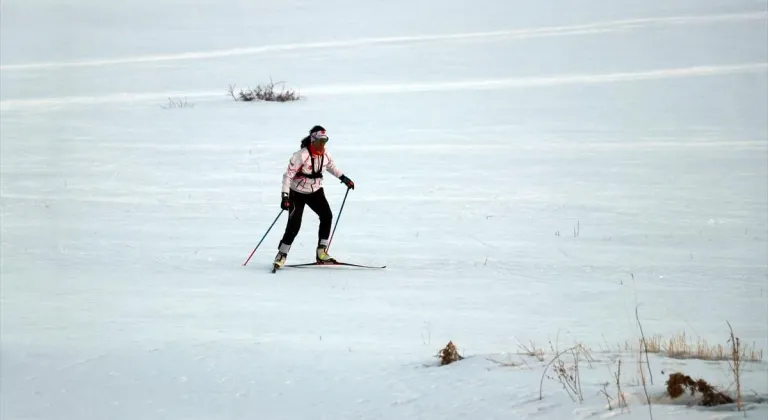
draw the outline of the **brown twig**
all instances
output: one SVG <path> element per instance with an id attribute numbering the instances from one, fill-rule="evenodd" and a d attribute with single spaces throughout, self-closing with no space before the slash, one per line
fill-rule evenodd
<path id="1" fill-rule="evenodd" d="M 618 403 L 621 408 L 622 414 L 625 407 L 629 413 L 629 408 L 626 402 L 626 400 L 621 390 L 620 380 L 621 368 L 621 358 L 618 361 L 618 370 L 615 376 L 616 380 L 617 390 L 617 397 Z"/>
<path id="2" fill-rule="evenodd" d="M 734 335 L 733 329 L 730 323 L 726 321 L 729 327 L 730 333 L 730 337 L 729 341 L 731 345 L 731 359 L 728 363 L 733 373 L 736 384 L 737 402 L 737 408 L 739 412 L 743 409 L 743 401 L 741 391 L 740 372 L 741 374 L 741 350 L 740 339 Z"/>
<path id="3" fill-rule="evenodd" d="M 653 386 L 653 381 L 648 354 L 648 349 L 647 345 L 643 331 L 642 325 L 640 321 L 638 312 L 639 304 L 636 308 L 636 317 L 637 321 L 641 334 L 644 350 L 645 348 L 645 354 L 647 366 L 648 371 L 651 384 Z"/>

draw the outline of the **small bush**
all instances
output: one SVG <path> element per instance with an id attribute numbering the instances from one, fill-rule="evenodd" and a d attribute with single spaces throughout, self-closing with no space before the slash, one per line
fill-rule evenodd
<path id="1" fill-rule="evenodd" d="M 440 357 L 440 366 L 446 365 L 464 359 L 459 353 L 455 345 L 450 341 L 438 354 L 439 359 Z"/>
<path id="2" fill-rule="evenodd" d="M 235 85 L 229 85 L 229 93 L 235 101 L 243 101 L 247 102 L 256 101 L 283 102 L 295 101 L 303 98 L 294 89 L 285 90 L 285 82 L 274 82 L 270 79 L 269 83 L 265 85 L 259 85 L 253 89 L 250 88 L 245 90 L 241 89 L 239 93 L 235 95 Z M 274 87 L 279 84 L 283 85 L 278 93 Z"/>
<path id="3" fill-rule="evenodd" d="M 577 345 L 561 352 L 553 349 L 556 353 L 552 360 L 547 364 L 542 375 L 540 383 L 540 394 L 539 399 L 543 399 L 543 381 L 545 377 L 558 381 L 574 402 L 583 403 L 583 392 L 582 392 L 579 367 L 581 356 L 585 356 L 587 363 L 591 357 L 588 350 L 580 344 Z M 560 357 L 566 354 L 570 354 L 572 358 L 570 364 L 565 361 Z M 557 377 L 548 376 L 547 371 L 551 365 Z"/>
<path id="4" fill-rule="evenodd" d="M 716 390 L 703 379 L 694 380 L 689 376 L 678 372 L 670 374 L 666 384 L 667 392 L 672 399 L 678 398 L 686 392 L 686 390 L 690 392 L 691 396 L 695 396 L 695 392 L 699 392 L 703 397 L 699 405 L 710 407 L 708 406 L 713 406 L 733 403 L 735 401 L 729 396 Z"/>

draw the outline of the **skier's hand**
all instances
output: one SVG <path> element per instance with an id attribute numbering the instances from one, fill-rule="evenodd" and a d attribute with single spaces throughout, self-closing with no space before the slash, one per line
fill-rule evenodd
<path id="1" fill-rule="evenodd" d="M 340 181 L 346 185 L 349 189 L 353 189 L 354 191 L 355 186 L 354 182 L 350 179 L 344 175 L 343 174 L 340 178 Z"/>
<path id="2" fill-rule="evenodd" d="M 286 193 L 282 193 L 281 206 L 282 210 L 289 210 L 291 205 L 290 198 L 289 200 L 289 195 Z"/>

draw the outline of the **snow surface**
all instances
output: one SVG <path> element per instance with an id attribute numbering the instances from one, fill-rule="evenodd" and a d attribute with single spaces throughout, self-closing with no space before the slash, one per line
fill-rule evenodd
<path id="1" fill-rule="evenodd" d="M 729 321 L 744 343 L 768 350 L 768 8 L 764 1 L 730 0 L 567 1 L 453 0 L 328 1 L 6 0 L 2 2 L 0 49 L 0 203 L 2 207 L 0 401 L 1 419 L 486 419 L 649 418 L 635 352 L 622 349 L 639 339 L 636 306 L 646 335 L 686 333 L 691 339 L 726 345 Z M 280 181 L 288 158 L 314 123 L 328 127 L 335 159 L 357 186 L 348 196 L 330 252 L 342 261 L 389 266 L 381 271 L 330 268 L 286 269 L 274 275 L 268 273 L 286 219 L 282 217 L 246 267 L 242 264 L 279 212 Z M 650 356 L 653 419 L 741 419 L 733 406 L 705 409 L 670 402 L 663 389 L 668 373 L 679 370 L 734 392 L 727 364 Z M 584 403 L 573 402 L 557 381 L 542 377 L 554 346 L 562 350 L 579 342 L 591 348 L 594 361 L 580 364 Z M 226 91 L 265 83 L 271 77 L 306 95 L 302 101 L 281 104 L 234 102 Z M 741 376 L 750 419 L 768 417 L 768 368 L 751 362 Z M 318 220 L 309 211 L 288 263 L 312 261 Z M 613 375 L 623 359 L 621 383 L 631 411 L 609 410 L 601 389 L 616 397 Z M 452 339 L 466 359 L 439 368 L 435 354 Z M 326 190 L 336 218 L 346 189 L 329 175 Z M 548 353 L 544 362 L 515 353 L 532 341 Z M 185 98 L 194 108 L 165 109 L 169 98 Z"/>

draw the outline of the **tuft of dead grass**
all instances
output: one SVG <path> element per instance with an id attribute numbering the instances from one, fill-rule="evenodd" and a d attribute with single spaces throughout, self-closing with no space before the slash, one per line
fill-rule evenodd
<path id="1" fill-rule="evenodd" d="M 668 357 L 678 359 L 697 359 L 711 361 L 728 361 L 733 360 L 731 345 L 711 344 L 705 339 L 698 338 L 694 341 L 689 338 L 683 331 L 667 340 L 662 344 L 662 348 L 660 352 Z M 763 357 L 763 350 L 758 350 L 753 346 L 744 345 L 740 346 L 741 361 L 756 362 L 762 361 Z"/>
<path id="2" fill-rule="evenodd" d="M 438 356 L 440 359 L 440 366 L 446 365 L 463 359 L 463 356 L 460 355 L 455 345 L 451 340 L 445 347 L 439 351 Z"/>
<path id="3" fill-rule="evenodd" d="M 649 337 L 647 337 L 644 341 L 641 337 L 639 340 L 639 344 L 641 347 L 644 346 L 647 353 L 652 353 L 654 354 L 663 352 L 664 341 L 664 337 L 660 334 L 656 334 Z"/>
<path id="4" fill-rule="evenodd" d="M 169 97 L 168 100 L 168 104 L 164 106 L 160 106 L 165 109 L 186 108 L 194 108 L 194 104 L 188 102 L 186 98 L 178 98 L 174 99 Z"/>
<path id="5" fill-rule="evenodd" d="M 708 361 L 733 361 L 731 340 L 724 344 L 712 344 L 705 339 L 689 337 L 683 330 L 667 338 L 659 334 L 644 338 L 639 338 L 634 346 L 629 340 L 622 345 L 615 346 L 618 352 L 626 352 L 635 351 L 639 348 L 648 353 L 660 355 L 676 359 L 696 359 Z M 757 363 L 762 361 L 764 356 L 763 350 L 757 349 L 755 345 L 740 343 L 740 361 Z"/>
<path id="6" fill-rule="evenodd" d="M 241 89 L 237 96 L 234 91 L 235 87 L 234 85 L 230 85 L 228 91 L 235 101 L 242 101 L 246 102 L 257 101 L 280 102 L 287 102 L 300 100 L 302 98 L 299 93 L 292 89 L 285 90 L 285 82 L 273 82 L 270 77 L 270 83 L 263 85 L 259 85 L 255 88 L 250 88 L 245 90 Z M 281 89 L 279 92 L 275 89 L 276 85 L 282 85 Z"/>
<path id="7" fill-rule="evenodd" d="M 544 352 L 542 348 L 536 346 L 534 342 L 531 340 L 529 345 L 525 345 L 519 342 L 518 343 L 518 347 L 520 351 L 519 355 L 520 354 L 525 355 L 530 357 L 534 357 L 541 362 L 545 360 Z"/>

